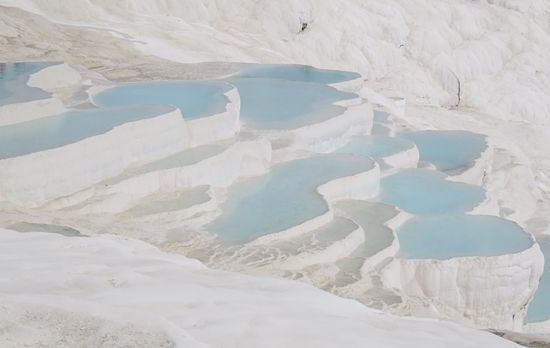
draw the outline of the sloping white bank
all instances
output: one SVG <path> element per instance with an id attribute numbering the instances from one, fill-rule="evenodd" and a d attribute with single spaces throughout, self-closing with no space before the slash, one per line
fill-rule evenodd
<path id="1" fill-rule="evenodd" d="M 44 233 L 20 233 L 0 229 L 0 261 L 3 271 L 0 287 L 0 325 L 4 328 L 0 333 L 0 342 L 7 348 L 26 346 L 85 347 L 112 346 L 152 347 L 383 347 L 465 348 L 484 347 L 506 348 L 519 346 L 489 333 L 465 328 L 453 324 L 431 320 L 399 318 L 371 310 L 357 302 L 340 298 L 305 284 L 268 278 L 258 278 L 212 270 L 193 260 L 180 256 L 162 253 L 157 249 L 139 241 L 106 235 L 95 237 L 67 237 Z"/>

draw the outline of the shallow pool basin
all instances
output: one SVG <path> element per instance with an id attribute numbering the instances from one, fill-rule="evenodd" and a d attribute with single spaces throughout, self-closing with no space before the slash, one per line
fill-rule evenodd
<path id="1" fill-rule="evenodd" d="M 428 131 L 406 132 L 398 134 L 398 136 L 413 142 L 416 144 L 419 150 L 420 160 L 432 163 L 438 170 L 446 172 L 459 172 L 469 168 L 474 162 L 486 150 L 487 146 L 486 136 L 466 131 L 434 131 L 430 130 Z"/>
<path id="2" fill-rule="evenodd" d="M 94 136 L 108 132 L 115 127 L 126 123 L 154 117 L 173 111 L 174 107 L 158 105 L 137 105 L 124 107 L 80 110 L 74 111 L 21 123 L 0 127 L 0 160 L 8 158 L 16 157 L 60 147 Z"/>
<path id="3" fill-rule="evenodd" d="M 224 93 L 228 92 L 233 86 L 220 81 L 174 81 L 172 82 L 149 82 L 129 83 L 121 84 L 96 94 L 93 99 L 97 105 L 105 107 L 122 106 L 140 104 L 171 105 L 179 108 L 184 118 L 198 118 L 224 112 L 228 100 Z"/>
<path id="4" fill-rule="evenodd" d="M 422 169 L 405 169 L 393 175 L 385 177 L 381 180 L 381 188 L 378 200 L 384 203 L 394 205 L 407 212 L 418 215 L 435 215 L 446 214 L 470 211 L 485 200 L 486 196 L 485 191 L 481 188 L 477 186 L 445 180 L 445 175 L 437 171 Z"/>
<path id="5" fill-rule="evenodd" d="M 356 98 L 356 94 L 340 91 L 325 85 L 314 83 L 258 78 L 231 78 L 226 81 L 236 86 L 241 96 L 241 119 L 250 127 L 258 129 L 292 129 L 324 121 L 343 113 L 346 108 L 332 104 L 336 102 Z"/>
<path id="6" fill-rule="evenodd" d="M 486 257 L 517 253 L 525 250 L 532 246 L 534 242 L 529 234 L 522 230 L 520 226 L 513 222 L 495 216 L 458 214 L 434 217 L 416 217 L 407 221 L 396 231 L 400 245 L 399 257 L 414 259 L 448 259 L 456 257 L 482 256 Z"/>
<path id="7" fill-rule="evenodd" d="M 319 156 L 287 162 L 274 166 L 268 174 L 247 180 L 230 188 L 227 200 L 222 206 L 222 214 L 214 221 L 206 226 L 207 230 L 218 235 L 224 240 L 237 241 L 247 241 L 269 234 L 282 231 L 310 220 L 328 211 L 328 205 L 321 195 L 317 191 L 317 187 L 336 178 L 354 175 L 372 169 L 375 165 L 373 161 L 363 157 L 344 154 Z"/>

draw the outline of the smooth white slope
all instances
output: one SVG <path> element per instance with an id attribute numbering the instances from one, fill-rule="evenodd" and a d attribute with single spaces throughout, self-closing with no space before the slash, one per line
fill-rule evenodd
<path id="1" fill-rule="evenodd" d="M 142 242 L 108 235 L 92 237 L 71 237 L 42 233 L 21 233 L 0 229 L 0 263 L 2 271 L 0 282 L 0 339 L 1 347 L 41 346 L 72 347 L 109 347 L 127 344 L 133 347 L 322 347 L 457 347 L 517 347 L 517 345 L 489 333 L 463 328 L 453 324 L 428 320 L 398 318 L 371 310 L 355 301 L 340 298 L 310 286 L 296 282 L 267 278 L 258 278 L 212 270 L 193 260 L 163 252 Z"/>

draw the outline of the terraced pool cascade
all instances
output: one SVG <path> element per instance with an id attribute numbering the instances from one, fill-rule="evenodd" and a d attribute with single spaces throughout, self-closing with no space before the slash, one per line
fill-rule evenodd
<path id="1" fill-rule="evenodd" d="M 358 136 L 352 137 L 348 143 L 334 152 L 341 153 L 348 153 L 376 158 L 381 158 L 393 155 L 412 148 L 414 144 L 406 140 L 398 138 L 385 136 L 376 136 L 362 135 Z"/>
<path id="2" fill-rule="evenodd" d="M 230 188 L 227 200 L 222 206 L 222 214 L 214 221 L 206 226 L 206 230 L 216 234 L 225 241 L 249 241 L 265 235 L 282 231 L 298 225 L 326 213 L 329 209 L 327 203 L 317 190 L 319 186 L 336 178 L 350 176 L 363 172 L 371 170 L 375 167 L 375 162 L 370 159 L 358 156 L 339 154 L 314 157 L 287 162 L 274 166 L 268 174 L 247 180 Z"/>
<path id="3" fill-rule="evenodd" d="M 357 98 L 357 94 L 340 91 L 325 85 L 314 83 L 290 81 L 275 79 L 253 78 L 231 78 L 226 80 L 237 87 L 241 97 L 241 118 L 250 128 L 276 130 L 293 129 L 324 121 L 341 114 L 345 111 L 345 107 L 334 105 L 334 103 Z"/>
<path id="4" fill-rule="evenodd" d="M 83 140 L 90 137 L 105 133 L 117 126 L 130 122 L 156 117 L 174 111 L 173 107 L 165 105 L 137 105 L 123 107 L 79 110 L 16 124 L 0 127 L 0 160 L 16 157 L 60 147 Z"/>
<path id="5" fill-rule="evenodd" d="M 435 131 L 429 130 L 427 131 L 406 132 L 398 134 L 399 137 L 406 139 L 415 143 L 419 150 L 420 156 L 420 160 L 432 163 L 438 170 L 451 173 L 456 172 L 460 172 L 471 167 L 475 160 L 478 159 L 488 146 L 486 136 L 466 131 L 455 130 L 443 131 Z"/>
<path id="6" fill-rule="evenodd" d="M 324 84 L 330 84 L 344 82 L 361 78 L 360 74 L 346 71 L 319 69 L 311 66 L 290 64 L 289 65 L 273 64 L 264 64 L 260 65 L 250 64 L 245 66 L 233 77 L 246 78 L 255 78 L 278 79 L 290 81 L 309 82 Z"/>
<path id="7" fill-rule="evenodd" d="M 26 102 L 34 100 L 45 99 L 50 97 L 50 94 L 39 88 L 29 86 L 27 83 L 30 75 L 46 68 L 61 63 L 49 62 L 38 62 L 34 63 L 28 62 L 22 63 L 0 63 L 0 106 L 9 104 Z"/>
<path id="8" fill-rule="evenodd" d="M 127 83 L 118 85 L 104 91 L 97 93 L 93 98 L 96 104 L 104 107 L 123 106 L 139 104 L 171 105 L 179 108 L 184 118 L 199 118 L 219 113 L 224 112 L 228 99 L 224 94 L 234 87 L 222 81 L 173 81 L 171 82 L 149 82 Z"/>
<path id="9" fill-rule="evenodd" d="M 470 211 L 485 200 L 486 196 L 485 192 L 482 188 L 477 186 L 449 181 L 445 180 L 445 174 L 436 171 L 424 169 L 405 169 L 395 174 L 382 178 L 380 193 L 377 199 L 381 202 L 396 206 L 409 213 L 419 215 L 435 215 L 457 213 Z"/>
<path id="10" fill-rule="evenodd" d="M 539 236 L 537 239 L 545 258 L 544 272 L 539 284 L 539 286 L 532 301 L 529 306 L 525 320 L 526 323 L 533 323 L 546 321 L 550 320 L 550 236 Z"/>
<path id="11" fill-rule="evenodd" d="M 458 214 L 433 217 L 415 217 L 407 221 L 396 230 L 400 245 L 399 257 L 413 259 L 437 259 L 444 260 L 459 257 L 472 257 L 479 256 L 486 257 L 517 253 L 530 248 L 534 242 L 531 236 L 515 223 L 495 216 Z"/>

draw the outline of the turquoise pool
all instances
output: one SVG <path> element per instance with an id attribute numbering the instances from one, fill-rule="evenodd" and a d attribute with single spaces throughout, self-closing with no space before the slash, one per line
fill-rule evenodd
<path id="1" fill-rule="evenodd" d="M 397 138 L 385 136 L 373 136 L 364 135 L 352 137 L 348 143 L 334 152 L 343 153 L 350 153 L 363 156 L 367 156 L 375 158 L 379 158 L 393 155 L 411 148 L 414 146 L 411 142 Z"/>
<path id="2" fill-rule="evenodd" d="M 175 81 L 173 82 L 150 82 L 128 83 L 119 85 L 101 92 L 94 96 L 94 100 L 97 105 L 104 107 L 122 106 L 140 104 L 171 105 L 179 108 L 184 118 L 198 118 L 223 112 L 229 99 L 223 94 L 233 88 L 228 84 L 220 81 Z"/>
<path id="3" fill-rule="evenodd" d="M 15 157 L 59 147 L 82 140 L 86 138 L 104 133 L 119 125 L 153 117 L 173 111 L 174 107 L 155 105 L 148 106 L 140 105 L 118 108 L 91 109 L 74 111 L 21 123 L 0 127 L 0 160 Z"/>
<path id="4" fill-rule="evenodd" d="M 521 252 L 532 246 L 533 241 L 530 235 L 525 232 L 515 223 L 495 216 L 458 214 L 434 217 L 416 217 L 407 221 L 396 231 L 400 245 L 399 255 L 404 258 L 415 259 L 449 259 L 455 257 L 482 256 L 494 256 Z"/>
<path id="5" fill-rule="evenodd" d="M 525 320 L 528 323 L 538 322 L 550 320 L 550 236 L 542 236 L 537 239 L 545 258 L 544 272 L 539 284 L 539 286 L 532 301 L 529 306 Z"/>
<path id="6" fill-rule="evenodd" d="M 435 165 L 438 170 L 448 172 L 458 172 L 471 166 L 476 159 L 480 157 L 487 147 L 486 136 L 466 131 L 433 131 L 428 131 L 407 132 L 398 134 L 398 136 L 413 142 L 416 144 L 419 150 L 420 160 L 429 162 Z"/>
<path id="7" fill-rule="evenodd" d="M 338 115 L 345 111 L 344 107 L 333 105 L 334 102 L 356 98 L 356 94 L 339 91 L 326 85 L 314 83 L 258 78 L 231 78 L 226 81 L 236 86 L 241 96 L 241 118 L 249 127 L 260 129 L 291 129 L 323 121 Z"/>
<path id="8" fill-rule="evenodd" d="M 425 169 L 407 169 L 401 171 L 396 174 L 382 178 L 381 183 L 381 189 L 378 197 L 379 201 L 396 206 L 403 210 L 412 214 L 421 215 L 436 215 L 470 211 L 483 201 L 486 197 L 485 192 L 482 188 L 472 185 L 454 182 L 445 180 L 445 175 L 439 172 Z"/>
<path id="9" fill-rule="evenodd" d="M 0 63 L 0 105 L 26 102 L 34 100 L 50 98 L 50 94 L 38 88 L 28 86 L 27 83 L 30 75 L 50 66 L 55 65 L 60 63 L 46 62 L 37 62 L 35 63 Z"/>
<path id="10" fill-rule="evenodd" d="M 295 65 L 291 64 L 287 65 L 275 64 L 261 64 L 263 65 L 250 64 L 243 67 L 240 72 L 235 75 L 235 77 L 257 78 L 280 79 L 290 81 L 313 82 L 323 84 L 329 84 L 342 82 L 356 79 L 361 77 L 361 75 L 357 73 L 344 71 L 320 69 L 305 65 Z"/>
<path id="11" fill-rule="evenodd" d="M 364 157 L 342 154 L 334 154 L 314 157 L 292 161 L 274 166 L 270 172 L 263 176 L 247 180 L 230 188 L 227 201 L 222 205 L 222 215 L 206 226 L 207 230 L 218 235 L 224 240 L 233 241 L 249 241 L 264 235 L 282 231 L 305 222 L 328 211 L 327 203 L 315 189 L 319 186 L 335 178 L 348 176 L 372 169 L 375 165 L 373 161 Z"/>

